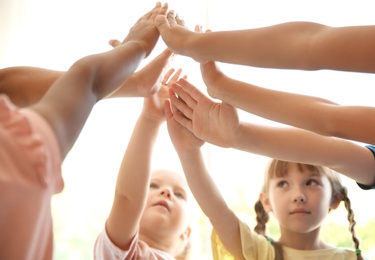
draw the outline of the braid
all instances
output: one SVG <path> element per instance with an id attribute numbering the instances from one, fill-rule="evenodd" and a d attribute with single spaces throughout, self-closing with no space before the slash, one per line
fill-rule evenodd
<path id="1" fill-rule="evenodd" d="M 270 238 L 266 236 L 266 223 L 268 222 L 269 218 L 269 214 L 265 211 L 263 206 L 260 200 L 259 200 L 255 203 L 254 207 L 256 214 L 256 218 L 257 224 L 254 229 L 255 232 L 266 237 L 268 241 L 270 241 L 275 251 L 275 260 L 284 260 L 283 256 L 282 245 L 279 243 L 274 241 Z"/>
<path id="2" fill-rule="evenodd" d="M 255 232 L 257 233 L 265 236 L 266 227 L 266 223 L 267 223 L 269 219 L 269 215 L 268 214 L 264 209 L 262 204 L 260 200 L 258 200 L 255 204 L 254 208 L 256 213 L 256 218 L 257 224 L 254 229 Z"/>
<path id="3" fill-rule="evenodd" d="M 352 239 L 354 243 L 358 260 L 363 260 L 363 258 L 361 254 L 361 250 L 359 248 L 360 243 L 358 238 L 356 237 L 355 228 L 356 222 L 354 218 L 354 212 L 351 207 L 351 202 L 347 194 L 347 189 L 344 187 L 342 187 L 341 192 L 342 199 L 346 208 L 348 212 L 348 214 L 347 218 L 349 222 L 349 229 L 352 235 Z"/>

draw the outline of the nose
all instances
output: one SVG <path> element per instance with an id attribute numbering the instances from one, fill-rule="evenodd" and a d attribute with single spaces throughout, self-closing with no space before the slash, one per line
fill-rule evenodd
<path id="1" fill-rule="evenodd" d="M 303 203 L 306 202 L 307 199 L 302 189 L 300 188 L 296 188 L 296 189 L 293 195 L 293 202 L 299 203 Z"/>
<path id="2" fill-rule="evenodd" d="M 171 190 L 168 188 L 163 188 L 162 190 L 161 188 L 160 194 L 163 196 L 170 198 L 171 196 Z"/>

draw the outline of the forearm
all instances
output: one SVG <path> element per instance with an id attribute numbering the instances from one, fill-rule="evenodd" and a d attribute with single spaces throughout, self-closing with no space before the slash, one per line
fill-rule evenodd
<path id="1" fill-rule="evenodd" d="M 0 93 L 7 94 L 14 104 L 21 107 L 25 107 L 34 104 L 40 100 L 48 90 L 53 83 L 65 72 L 61 71 L 57 71 L 34 67 L 20 66 L 13 67 L 5 68 L 0 70 Z"/>
<path id="2" fill-rule="evenodd" d="M 322 136 L 311 132 L 294 128 L 278 127 L 270 127 L 251 124 L 241 124 L 240 131 L 236 134 L 237 138 L 232 147 L 241 150 L 281 160 L 298 162 L 307 164 L 320 165 L 325 166 L 345 175 L 360 183 L 371 185 L 375 183 L 375 162 L 372 153 L 366 148 L 349 141 L 335 138 Z"/>
<path id="3" fill-rule="evenodd" d="M 206 168 L 203 157 L 199 149 L 195 151 L 183 152 L 178 153 L 189 187 L 201 209 L 210 220 L 213 226 L 226 248 L 235 255 L 241 255 L 241 248 L 238 219 L 231 209 L 229 209 L 225 201 Z"/>
<path id="4" fill-rule="evenodd" d="M 145 118 L 141 115 L 137 121 L 122 161 L 116 185 L 117 192 L 123 196 L 127 197 L 131 200 L 135 195 L 135 198 L 139 194 L 145 194 L 149 187 L 148 186 L 150 177 L 151 159 L 154 146 L 160 127 L 161 123 L 157 122 L 157 123 Z"/>
<path id="5" fill-rule="evenodd" d="M 373 47 L 375 42 L 374 26 L 359 26 L 336 28 L 308 22 L 291 22 L 267 27 L 253 29 L 234 31 L 222 31 L 206 33 L 201 37 L 193 40 L 188 48 L 196 52 L 190 55 L 195 55 L 200 57 L 204 60 L 211 60 L 260 67 L 311 70 L 328 69 L 368 72 L 375 72 L 375 65 L 372 63 L 375 58 L 375 51 Z"/>
<path id="6" fill-rule="evenodd" d="M 325 135 L 334 135 L 336 131 L 332 128 L 332 124 L 337 116 L 337 104 L 328 100 L 316 97 L 291 93 L 264 88 L 236 80 L 226 77 L 222 77 L 222 80 L 216 82 L 216 87 L 213 87 L 216 97 L 233 106 L 248 112 L 267 119 L 300 128 L 308 130 Z"/>
<path id="7" fill-rule="evenodd" d="M 108 235 L 113 243 L 124 250 L 128 249 L 129 243 L 137 231 L 144 207 L 147 200 L 150 178 L 150 166 L 152 151 L 153 147 L 159 127 L 141 116 L 137 122 L 122 161 L 119 171 L 116 183 L 114 200 L 111 211 L 106 223 L 106 228 Z"/>
<path id="8" fill-rule="evenodd" d="M 68 72 L 71 70 L 75 73 L 80 73 L 83 77 L 87 77 L 91 78 L 90 82 L 96 82 L 92 85 L 86 85 L 92 88 L 92 92 L 98 100 L 102 99 L 113 93 L 123 85 L 128 80 L 138 67 L 140 63 L 146 56 L 146 52 L 141 45 L 132 42 L 130 43 L 123 44 L 107 52 L 93 55 L 84 58 L 76 62 Z"/>

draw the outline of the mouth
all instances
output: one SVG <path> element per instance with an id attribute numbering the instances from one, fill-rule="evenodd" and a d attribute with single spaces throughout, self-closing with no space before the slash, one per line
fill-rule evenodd
<path id="1" fill-rule="evenodd" d="M 170 208 L 167 202 L 162 200 L 160 201 L 156 202 L 158 203 L 153 204 L 153 206 L 159 206 L 164 207 L 169 213 L 170 209 Z"/>
<path id="2" fill-rule="evenodd" d="M 292 211 L 291 210 L 290 215 L 307 215 L 311 214 L 311 212 L 307 210 L 303 209 L 296 209 Z"/>

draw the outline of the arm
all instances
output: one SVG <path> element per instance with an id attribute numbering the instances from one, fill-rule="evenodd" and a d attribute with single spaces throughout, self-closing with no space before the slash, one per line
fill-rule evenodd
<path id="1" fill-rule="evenodd" d="M 159 35 L 154 23 L 155 16 L 159 14 L 165 14 L 168 5 L 161 6 L 159 2 L 157 5 L 149 12 L 140 18 L 130 30 L 122 44 L 110 51 L 92 55 L 83 58 L 78 61 L 62 76 L 57 79 L 48 91 L 37 104 L 33 105 L 32 108 L 49 122 L 56 135 L 61 147 L 62 155 L 65 156 L 71 148 L 77 138 L 93 107 L 96 102 L 112 93 L 122 85 L 134 72 L 142 60 L 149 55 L 157 42 Z"/>
<path id="2" fill-rule="evenodd" d="M 275 127 L 270 127 L 248 123 L 240 123 L 235 108 L 225 103 L 218 103 L 214 102 L 185 80 L 179 80 L 179 84 L 174 84 L 173 89 L 179 97 L 171 96 L 171 103 L 182 113 L 174 113 L 174 119 L 194 133 L 197 137 L 219 146 L 225 147 L 229 147 L 282 160 L 298 162 L 308 164 L 320 165 L 328 167 L 349 177 L 360 183 L 367 185 L 373 185 L 375 182 L 375 161 L 371 152 L 366 148 L 349 141 L 320 135 L 307 131 L 295 128 Z"/>
<path id="3" fill-rule="evenodd" d="M 35 67 L 17 66 L 0 69 L 0 93 L 6 93 L 16 106 L 24 107 L 32 105 L 38 102 L 44 95 L 56 80 L 63 75 L 66 71 L 58 71 Z M 155 93 L 158 90 L 152 87 L 156 86 L 155 82 L 160 79 L 159 78 L 161 71 L 165 66 L 172 54 L 170 50 L 166 49 L 148 64 L 140 70 L 132 74 L 128 80 L 118 89 L 106 98 L 127 97 L 147 97 Z M 117 47 L 122 43 L 114 45 L 113 47 Z"/>
<path id="4" fill-rule="evenodd" d="M 375 26 L 363 26 L 331 27 L 320 24 L 308 22 L 291 22 L 260 28 L 243 30 L 221 31 L 202 34 L 190 31 L 186 28 L 182 20 L 175 16 L 173 12 L 169 12 L 167 18 L 159 15 L 156 20 L 157 26 L 161 36 L 168 46 L 175 53 L 191 57 L 199 62 L 216 61 L 253 66 L 258 67 L 312 70 L 326 69 L 365 72 L 375 72 L 375 66 L 373 62 L 375 58 L 375 51 L 373 47 L 375 43 Z"/>
<path id="5" fill-rule="evenodd" d="M 160 126 L 165 119 L 163 107 L 163 102 L 168 96 L 167 86 L 163 84 L 158 93 L 148 98 L 145 98 L 143 110 L 136 124 L 122 161 L 117 179 L 114 199 L 111 211 L 106 223 L 106 229 L 109 237 L 114 244 L 123 250 L 127 250 L 132 239 L 138 230 L 140 221 L 147 198 L 150 182 L 150 172 L 151 158 L 155 142 Z M 181 71 L 179 69 L 170 80 L 176 81 L 180 75 Z M 173 71 L 172 69 L 166 75 L 167 80 Z M 157 82 L 161 86 L 161 80 Z"/>
<path id="6" fill-rule="evenodd" d="M 177 122 L 173 117 L 169 102 L 166 102 L 165 108 L 167 124 L 169 133 L 180 160 L 190 189 L 203 212 L 209 219 L 225 247 L 234 255 L 236 259 L 243 259 L 239 226 L 239 221 L 233 211 L 229 208 L 206 168 L 200 148 L 204 142 L 197 138 L 188 130 Z"/>
<path id="7" fill-rule="evenodd" d="M 371 107 L 357 106 L 342 106 L 331 101 L 316 97 L 296 94 L 264 88 L 229 78 L 220 71 L 214 62 L 209 62 L 201 65 L 202 76 L 210 96 L 217 98 L 236 107 L 256 115 L 275 121 L 311 131 L 322 135 L 333 136 L 373 144 L 375 143 L 375 134 L 374 136 L 375 124 L 375 108 Z"/>

